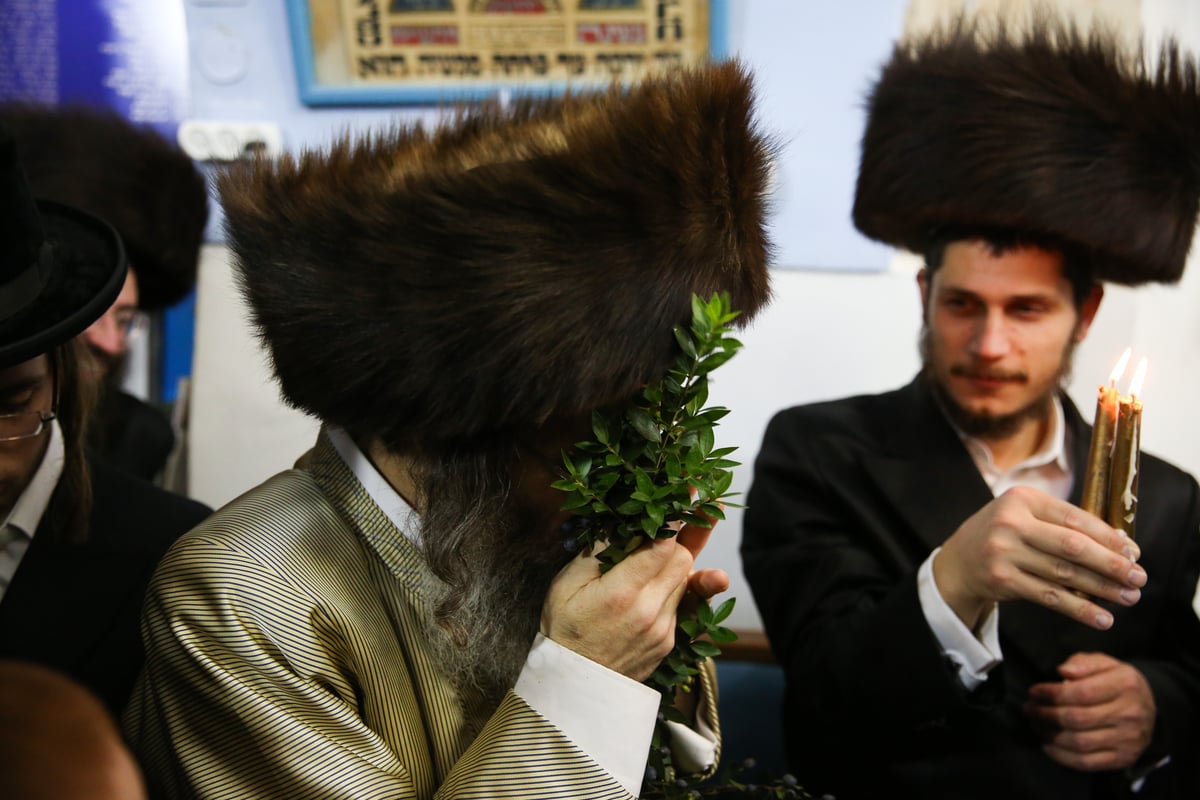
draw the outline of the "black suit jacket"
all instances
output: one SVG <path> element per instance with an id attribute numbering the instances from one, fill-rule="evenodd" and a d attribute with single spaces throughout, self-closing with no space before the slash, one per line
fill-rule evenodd
<path id="1" fill-rule="evenodd" d="M 1150 681 L 1159 717 L 1148 759 L 1170 753 L 1174 763 L 1151 774 L 1140 797 L 1198 797 L 1193 775 L 1200 750 L 1195 724 L 1200 702 L 1200 624 L 1191 606 L 1200 566 L 1200 492 L 1191 476 L 1152 456 L 1142 455 L 1137 534 L 1149 580 L 1136 607 L 1111 607 L 1116 622 L 1108 632 L 1096 631 L 1028 602 L 1005 603 L 1000 610 L 1000 637 L 1004 660 L 980 689 L 968 694 L 944 659 L 919 607 L 915 573 L 928 554 L 993 497 L 970 457 L 920 379 L 897 391 L 794 408 L 777 414 L 768 427 L 748 498 L 742 547 L 744 567 L 768 635 L 789 679 L 784 718 L 790 762 L 809 789 L 834 792 L 840 800 L 883 797 L 1068 799 L 1126 796 L 1129 782 L 1124 775 L 1081 773 L 1047 759 L 1019 710 L 1030 683 L 1058 679 L 1054 668 L 1076 652 L 1101 651 L 1135 664 Z M 1077 503 L 1091 430 L 1064 396 L 1068 440 L 1077 477 L 1071 500 Z"/>
<path id="2" fill-rule="evenodd" d="M 115 716 L 120 714 L 144 660 L 140 634 L 140 615 L 145 589 L 157 563 L 175 539 L 208 516 L 210 508 L 170 493 L 93 460 L 91 465 L 94 500 L 87 540 L 81 543 L 61 542 L 40 527 L 0 603 L 0 657 L 19 658 L 59 669 L 96 693 Z"/>
<path id="3" fill-rule="evenodd" d="M 137 477 L 153 482 L 163 470 L 175 444 L 175 435 L 170 421 L 166 415 L 157 408 L 123 391 L 113 391 L 103 402 L 92 430 L 91 452 L 100 457 L 109 464 Z"/>

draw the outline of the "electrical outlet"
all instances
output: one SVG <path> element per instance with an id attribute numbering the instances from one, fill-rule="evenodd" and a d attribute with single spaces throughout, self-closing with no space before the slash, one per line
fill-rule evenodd
<path id="1" fill-rule="evenodd" d="M 225 162 L 234 161 L 259 153 L 271 158 L 277 157 L 282 153 L 283 145 L 282 134 L 278 124 L 271 122 L 238 122 L 211 120 L 188 120 L 180 124 L 177 135 L 178 144 L 192 159 L 201 162 Z"/>

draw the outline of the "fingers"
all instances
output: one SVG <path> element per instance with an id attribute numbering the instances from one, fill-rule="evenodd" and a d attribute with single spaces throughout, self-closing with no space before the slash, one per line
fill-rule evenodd
<path id="1" fill-rule="evenodd" d="M 607 573 L 605 577 L 617 576 L 621 579 L 644 585 L 685 583 L 694 563 L 694 558 L 688 548 L 680 546 L 676 539 L 663 539 L 649 542 L 625 558 L 617 568 Z"/>
<path id="2" fill-rule="evenodd" d="M 1044 750 L 1049 757 L 1062 764 L 1080 770 L 1106 770 L 1126 767 L 1136 762 L 1151 741 L 1156 717 L 1155 700 L 1144 675 L 1134 666 L 1100 653 L 1076 653 L 1062 663 L 1057 670 L 1067 678 L 1060 682 L 1039 683 L 1030 687 L 1023 711 L 1044 737 Z"/>
<path id="3" fill-rule="evenodd" d="M 701 526 L 693 525 L 684 525 L 676 537 L 680 544 L 687 548 L 695 558 L 699 556 L 716 526 L 717 520 L 709 517 L 710 526 L 706 528 Z"/>
<path id="4" fill-rule="evenodd" d="M 1108 748 L 1085 751 L 1081 751 L 1051 743 L 1043 745 L 1043 751 L 1049 757 L 1058 763 L 1076 770 L 1089 772 L 1096 771 L 1106 771 L 1124 768 L 1133 764 L 1137 760 L 1129 758 L 1116 748 Z"/>
<path id="5" fill-rule="evenodd" d="M 1023 712 L 1043 730 L 1081 732 L 1110 727 L 1113 718 L 1118 709 L 1115 703 L 1106 703 L 1101 705 L 1081 706 L 1063 706 L 1041 703 L 1032 699 L 1023 706 Z"/>
<path id="6" fill-rule="evenodd" d="M 703 599 L 707 600 L 720 593 L 728 590 L 730 582 L 729 575 L 722 569 L 702 569 L 694 572 L 688 578 L 688 589 L 694 594 Z"/>
<path id="7" fill-rule="evenodd" d="M 1103 547 L 1078 531 L 1037 522 L 1029 527 L 1024 538 L 1030 546 L 1013 553 L 1013 564 L 1034 577 L 1122 605 L 1129 606 L 1137 603 L 1148 578 L 1144 569 L 1129 558 Z"/>
<path id="8" fill-rule="evenodd" d="M 1070 657 L 1057 668 L 1060 675 L 1069 680 L 1079 680 L 1085 677 L 1121 667 L 1125 663 L 1105 653 L 1081 653 L 1074 654 Z"/>
<path id="9" fill-rule="evenodd" d="M 990 523 L 995 532 L 988 542 L 1000 573 L 995 582 L 1011 582 L 1016 594 L 1077 619 L 1093 627 L 1104 629 L 1111 625 L 1112 616 L 1088 598 L 1101 598 L 1127 607 L 1138 602 L 1147 579 L 1146 571 L 1135 563 L 1140 554 L 1135 543 L 1094 516 L 1066 502 L 1037 491 L 1013 489 L 999 499 Z M 1061 589 L 1074 590 L 1089 596 L 1081 599 Z M 1019 570 L 1024 576 L 1012 575 L 1011 568 Z"/>

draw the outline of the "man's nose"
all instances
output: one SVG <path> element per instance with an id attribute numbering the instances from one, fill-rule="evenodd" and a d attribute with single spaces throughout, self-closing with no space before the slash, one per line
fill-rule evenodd
<path id="1" fill-rule="evenodd" d="M 127 336 L 124 328 L 118 324 L 113 314 L 106 313 L 84 331 L 84 338 L 92 348 L 105 354 L 114 357 L 122 355 L 125 351 L 127 346 Z"/>
<path id="2" fill-rule="evenodd" d="M 1011 349 L 1011 338 L 1008 326 L 1002 314 L 994 313 L 985 313 L 979 321 L 972 344 L 973 353 L 976 357 L 987 360 L 994 360 L 1007 356 Z"/>

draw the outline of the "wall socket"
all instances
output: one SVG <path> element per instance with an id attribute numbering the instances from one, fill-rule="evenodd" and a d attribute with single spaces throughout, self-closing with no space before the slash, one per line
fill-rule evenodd
<path id="1" fill-rule="evenodd" d="M 179 125 L 177 136 L 178 143 L 188 156 L 198 162 L 231 162 L 259 153 L 269 158 L 277 158 L 283 151 L 282 133 L 277 123 L 271 122 L 240 122 L 209 120 L 186 120 Z"/>

